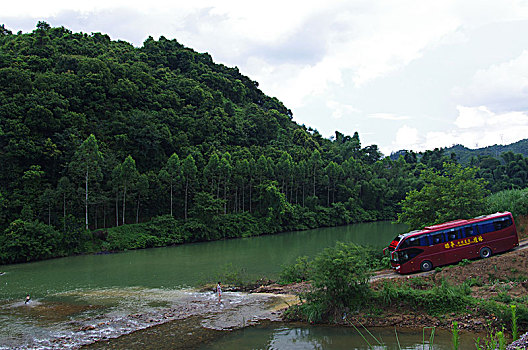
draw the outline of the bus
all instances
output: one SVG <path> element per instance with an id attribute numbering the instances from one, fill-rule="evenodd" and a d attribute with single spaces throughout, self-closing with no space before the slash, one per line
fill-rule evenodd
<path id="1" fill-rule="evenodd" d="M 383 252 L 390 251 L 391 268 L 401 274 L 405 274 L 418 271 L 429 271 L 435 267 L 459 262 L 464 259 L 487 258 L 494 254 L 507 251 L 519 245 L 518 235 L 511 212 L 503 212 L 478 217 L 467 220 L 457 220 L 426 227 L 422 229 L 398 235 Z"/>

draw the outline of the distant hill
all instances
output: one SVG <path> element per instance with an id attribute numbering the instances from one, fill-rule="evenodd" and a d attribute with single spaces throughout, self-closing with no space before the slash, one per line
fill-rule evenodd
<path id="1" fill-rule="evenodd" d="M 461 164 L 468 164 L 472 157 L 487 156 L 491 156 L 497 158 L 503 153 L 510 151 L 517 154 L 521 154 L 526 157 L 528 156 L 528 139 L 524 139 L 508 145 L 496 145 L 484 147 L 483 148 L 471 149 L 459 144 L 444 149 L 444 154 L 449 156 L 453 151 L 456 155 L 458 160 Z M 390 158 L 394 160 L 400 156 L 405 154 L 406 150 L 401 150 L 391 154 Z"/>
<path id="2" fill-rule="evenodd" d="M 496 145 L 475 149 L 470 149 L 462 145 L 455 145 L 451 147 L 445 149 L 445 154 L 455 153 L 460 163 L 465 164 L 469 163 L 473 156 L 492 156 L 496 158 L 500 157 L 501 154 L 510 151 L 517 154 L 521 154 L 526 157 L 528 154 L 528 139 L 524 139 L 517 142 L 507 145 Z"/>

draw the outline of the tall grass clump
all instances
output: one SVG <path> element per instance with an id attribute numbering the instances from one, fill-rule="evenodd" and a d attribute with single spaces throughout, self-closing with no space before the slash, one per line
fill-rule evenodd
<path id="1" fill-rule="evenodd" d="M 516 219 L 519 215 L 528 215 L 528 189 L 523 189 L 521 190 L 505 190 L 492 194 L 486 198 L 486 205 L 489 213 L 508 211 L 512 213 Z"/>
<path id="2" fill-rule="evenodd" d="M 452 325 L 452 340 L 453 348 L 454 350 L 458 350 L 459 348 L 459 337 L 458 324 L 455 320 Z"/>
<path id="3" fill-rule="evenodd" d="M 376 294 L 376 298 L 380 304 L 390 306 L 395 299 L 399 304 L 403 304 L 413 308 L 420 308 L 432 314 L 441 314 L 447 312 L 454 312 L 463 310 L 468 306 L 473 305 L 474 301 L 469 295 L 470 291 L 469 285 L 465 284 L 458 286 L 451 285 L 447 281 L 443 280 L 440 284 L 424 290 L 418 288 L 421 286 L 411 282 L 399 285 L 389 282 L 384 282 L 381 289 Z"/>
<path id="4" fill-rule="evenodd" d="M 512 335 L 513 341 L 517 340 L 519 336 L 518 331 L 517 319 L 518 319 L 516 311 L 516 305 L 510 305 L 511 313 L 511 319 L 512 331 Z"/>

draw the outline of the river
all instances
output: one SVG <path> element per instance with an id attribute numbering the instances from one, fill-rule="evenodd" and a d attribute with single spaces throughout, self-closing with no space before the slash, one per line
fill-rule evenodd
<path id="1" fill-rule="evenodd" d="M 294 262 L 298 256 L 314 256 L 324 248 L 335 245 L 335 241 L 352 242 L 383 248 L 397 234 L 405 231 L 405 226 L 382 222 L 377 222 L 256 237 L 133 251 L 113 254 L 77 256 L 25 264 L 1 266 L 0 287 L 0 348 L 74 348 L 100 339 L 111 338 L 153 325 L 160 325 L 134 334 L 148 338 L 151 330 L 174 326 L 198 316 L 200 328 L 215 329 L 215 322 L 225 324 L 230 321 L 226 317 L 236 317 L 235 328 L 250 321 L 251 315 L 257 315 L 265 309 L 265 305 L 275 302 L 273 296 L 259 296 L 240 293 L 225 293 L 225 309 L 218 309 L 212 293 L 198 292 L 194 288 L 205 283 L 212 283 L 226 275 L 235 275 L 254 280 L 261 277 L 275 278 L 283 266 Z M 279 333 L 273 328 L 254 328 L 263 334 L 267 332 L 277 337 L 285 333 L 284 328 Z M 24 297 L 29 293 L 32 299 L 28 305 L 24 305 Z M 300 334 L 319 332 L 303 330 Z M 121 339 L 135 339 L 132 334 Z"/>

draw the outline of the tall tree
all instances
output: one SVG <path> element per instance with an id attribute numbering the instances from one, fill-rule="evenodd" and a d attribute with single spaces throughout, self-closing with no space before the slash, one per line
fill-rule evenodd
<path id="1" fill-rule="evenodd" d="M 477 168 L 463 168 L 459 165 L 451 163 L 444 163 L 442 172 L 427 168 L 420 176 L 426 185 L 420 190 L 412 190 L 401 203 L 402 212 L 398 214 L 398 221 L 409 224 L 412 229 L 418 229 L 428 225 L 440 223 L 457 219 L 465 219 L 481 215 L 485 207 L 485 197 L 489 194 L 485 188 L 486 182 L 480 178 L 476 178 Z"/>
<path id="2" fill-rule="evenodd" d="M 195 161 L 191 154 L 184 159 L 182 167 L 182 172 L 185 184 L 184 219 L 187 220 L 188 216 L 188 206 L 189 190 L 196 178 L 197 173 L 197 169 Z"/>
<path id="3" fill-rule="evenodd" d="M 71 197 L 73 192 L 73 187 L 71 183 L 69 178 L 65 176 L 64 176 L 59 179 L 57 186 L 57 195 L 61 197 L 62 202 L 63 222 L 63 231 L 67 230 L 66 229 L 67 201 L 72 198 Z"/>
<path id="4" fill-rule="evenodd" d="M 119 173 L 120 180 L 123 187 L 122 210 L 122 223 L 124 226 L 125 222 L 126 204 L 126 199 L 127 191 L 130 187 L 134 186 L 139 176 L 139 174 L 136 168 L 135 160 L 129 155 L 125 159 L 120 166 Z"/>
<path id="5" fill-rule="evenodd" d="M 101 165 L 103 161 L 103 155 L 99 150 L 98 141 L 92 133 L 79 147 L 75 153 L 72 161 L 70 164 L 70 168 L 73 173 L 84 178 L 85 190 L 85 221 L 86 229 L 89 229 L 88 211 L 90 183 L 97 182 L 102 178 Z"/>
<path id="6" fill-rule="evenodd" d="M 313 191 L 313 195 L 315 198 L 316 194 L 316 186 L 317 178 L 320 172 L 320 169 L 322 165 L 322 161 L 320 152 L 318 150 L 314 150 L 309 160 L 310 170 L 312 178 Z"/>
<path id="7" fill-rule="evenodd" d="M 136 187 L 137 200 L 136 215 L 136 224 L 139 223 L 139 218 L 140 204 L 141 198 L 145 197 L 148 194 L 149 186 L 148 176 L 146 174 L 142 174 L 140 175 L 139 175 Z"/>
<path id="8" fill-rule="evenodd" d="M 231 175 L 232 175 L 232 171 L 231 156 L 229 152 L 225 152 L 222 156 L 221 160 L 220 161 L 220 171 L 223 181 L 223 190 L 224 210 L 224 214 L 228 213 L 227 212 L 227 195 L 228 187 Z"/>
<path id="9" fill-rule="evenodd" d="M 169 184 L 170 188 L 170 215 L 173 216 L 173 198 L 174 190 L 181 176 L 181 163 L 179 158 L 177 154 L 173 153 L 166 163 L 165 169 L 164 176 Z"/>

